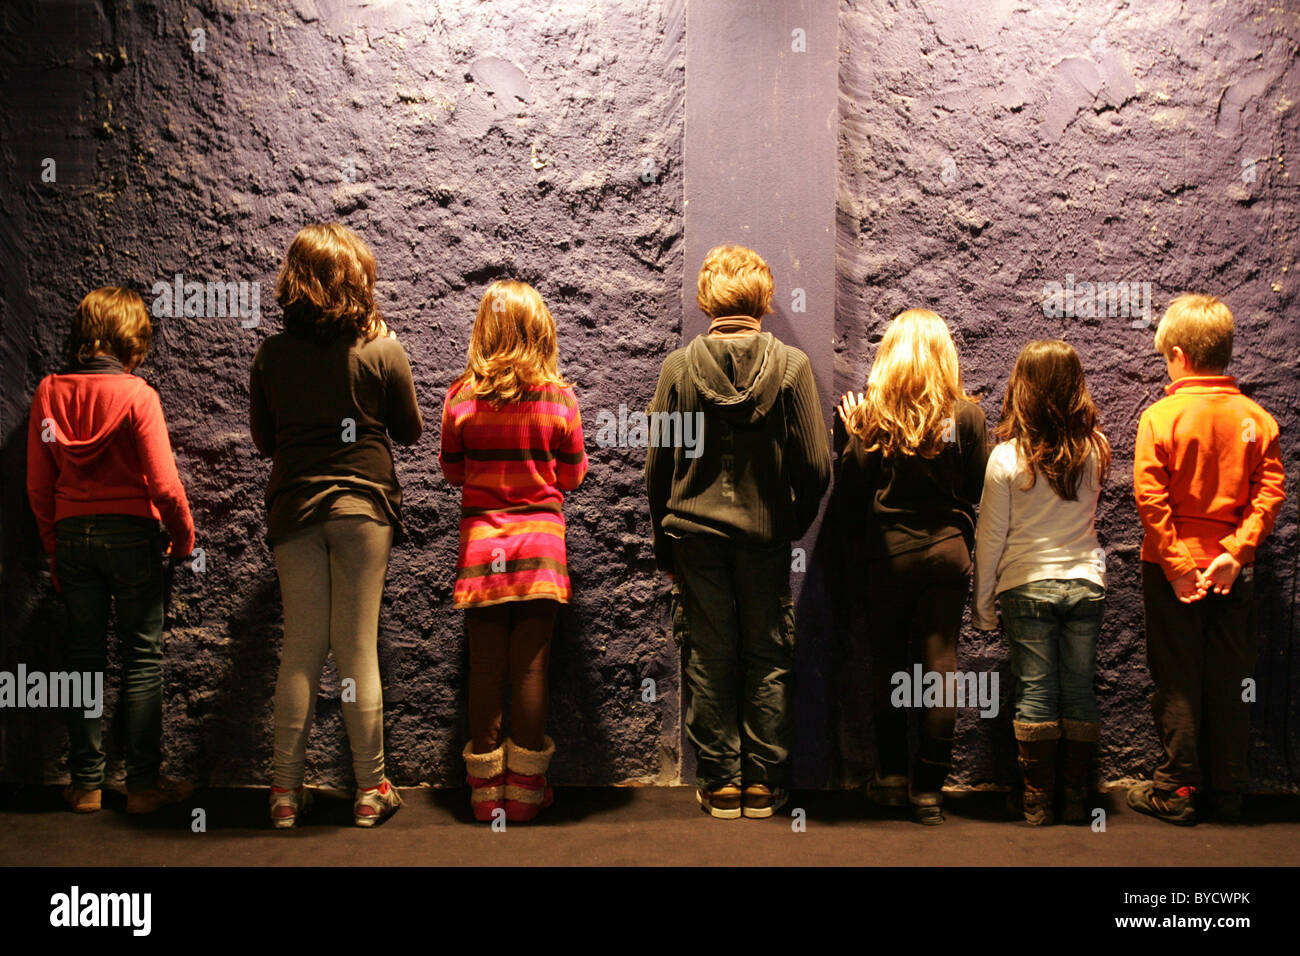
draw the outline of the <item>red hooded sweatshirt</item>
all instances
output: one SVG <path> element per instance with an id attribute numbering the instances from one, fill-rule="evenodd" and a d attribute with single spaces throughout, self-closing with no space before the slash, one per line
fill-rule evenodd
<path id="1" fill-rule="evenodd" d="M 66 517 L 99 514 L 134 515 L 162 520 L 171 535 L 173 556 L 190 555 L 194 546 L 194 528 L 187 498 L 175 464 L 158 394 L 143 378 L 127 373 L 115 358 L 100 356 L 76 371 L 44 377 L 34 394 L 29 423 L 27 489 L 46 553 L 55 552 L 55 522 Z"/>

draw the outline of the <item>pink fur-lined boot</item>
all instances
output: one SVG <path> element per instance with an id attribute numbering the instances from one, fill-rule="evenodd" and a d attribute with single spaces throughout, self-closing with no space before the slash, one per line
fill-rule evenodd
<path id="1" fill-rule="evenodd" d="M 555 746 L 551 737 L 544 737 L 543 749 L 539 751 L 528 750 L 508 739 L 506 743 L 507 757 L 507 768 L 505 784 L 505 807 L 507 820 L 513 822 L 527 822 L 535 818 L 540 811 L 552 805 L 554 797 L 552 789 L 547 782 L 546 774 L 555 752 Z"/>
<path id="2" fill-rule="evenodd" d="M 471 741 L 466 743 L 463 754 L 467 769 L 467 782 L 471 789 L 471 804 L 475 820 L 482 822 L 491 822 L 495 811 L 505 809 L 505 759 L 506 749 L 504 745 L 488 753 L 478 754 L 473 753 Z"/>

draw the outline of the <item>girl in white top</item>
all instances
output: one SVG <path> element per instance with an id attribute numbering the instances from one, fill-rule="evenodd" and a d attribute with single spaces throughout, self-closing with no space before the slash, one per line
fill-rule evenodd
<path id="1" fill-rule="evenodd" d="M 1093 687 L 1096 651 L 1105 605 L 1104 555 L 1093 528 L 1097 504 L 1110 462 L 1109 442 L 1096 427 L 1097 410 L 1086 387 L 1082 365 L 1075 350 L 1063 340 L 1033 341 L 1021 351 L 1010 379 L 996 436 L 1001 439 L 988 458 L 976 536 L 972 624 L 991 631 L 999 627 L 998 607 L 1011 650 L 1011 668 L 1016 678 L 1014 726 L 1024 778 L 1024 815 L 1034 825 L 1053 822 L 1057 760 L 1063 763 L 1065 822 L 1087 823 L 1087 768 L 1099 734 L 1100 720 Z"/>

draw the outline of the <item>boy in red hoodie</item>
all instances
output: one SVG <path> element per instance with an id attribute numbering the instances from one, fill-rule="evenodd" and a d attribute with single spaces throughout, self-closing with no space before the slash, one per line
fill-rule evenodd
<path id="1" fill-rule="evenodd" d="M 1271 530 L 1285 497 L 1278 424 L 1263 408 L 1239 392 L 1232 377 L 1223 374 L 1232 354 L 1233 317 L 1226 305 L 1213 296 L 1187 294 L 1171 302 L 1156 332 L 1155 349 L 1164 357 L 1171 382 L 1164 397 L 1142 412 L 1138 427 L 1134 463 L 1134 493 L 1145 535 L 1141 551 L 1148 665 L 1156 688 L 1151 705 L 1164 754 L 1152 781 L 1130 790 L 1127 801 L 1132 808 L 1179 826 L 1196 823 L 1196 791 L 1206 786 L 1211 809 L 1222 823 L 1240 820 L 1249 728 L 1249 705 L 1243 698 L 1243 681 L 1253 675 L 1257 656 L 1254 607 L 1254 560 L 1257 549 Z"/>
<path id="2" fill-rule="evenodd" d="M 171 534 L 171 554 L 184 557 L 194 550 L 194 529 L 187 498 L 174 461 L 158 394 L 145 380 L 130 373 L 144 360 L 151 344 L 152 328 L 141 296 L 127 289 L 107 287 L 90 292 L 78 306 L 68 344 L 69 365 L 63 373 L 46 376 L 36 388 L 29 421 L 27 489 L 46 553 L 51 554 L 54 583 L 64 602 L 67 664 L 75 672 L 103 673 L 107 666 L 107 637 L 110 603 L 114 603 L 123 668 L 126 735 L 127 813 L 147 813 L 190 796 L 191 785 L 161 776 L 163 582 L 161 520 Z M 75 710 L 69 717 L 71 782 L 63 796 L 76 813 L 100 810 L 105 761 L 100 720 Z"/>

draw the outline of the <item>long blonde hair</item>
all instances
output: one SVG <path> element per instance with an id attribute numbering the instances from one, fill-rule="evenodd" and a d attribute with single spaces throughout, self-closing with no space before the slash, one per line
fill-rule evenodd
<path id="1" fill-rule="evenodd" d="M 453 384 L 462 384 L 475 396 L 499 405 L 518 400 L 529 390 L 550 385 L 564 388 L 570 385 L 558 372 L 558 348 L 555 322 L 537 290 L 528 284 L 517 280 L 504 279 L 493 282 L 482 297 L 469 343 L 466 369 Z"/>
<path id="2" fill-rule="evenodd" d="M 943 318 L 927 309 L 908 309 L 894 318 L 884 335 L 867 379 L 864 401 L 855 407 L 846 424 L 849 431 L 860 437 L 868 451 L 880 450 L 885 454 L 913 454 L 928 458 L 936 457 L 945 445 L 945 434 L 955 427 L 955 405 L 958 398 L 977 401 L 963 391 L 956 348 Z"/>

